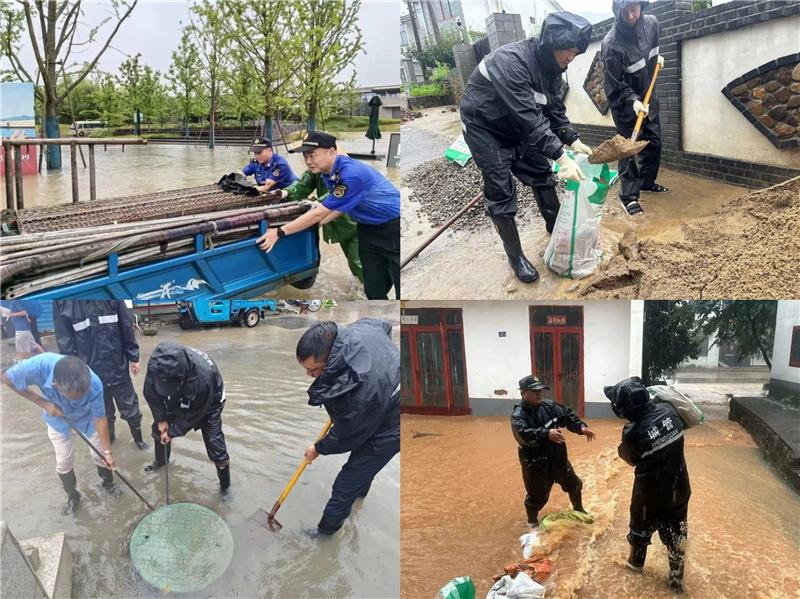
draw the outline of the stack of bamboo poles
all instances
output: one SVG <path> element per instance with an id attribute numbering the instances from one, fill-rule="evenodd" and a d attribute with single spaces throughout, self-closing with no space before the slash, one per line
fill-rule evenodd
<path id="1" fill-rule="evenodd" d="M 107 256 L 117 253 L 120 268 L 137 266 L 150 262 L 187 254 L 193 252 L 195 235 L 204 233 L 207 245 L 221 245 L 253 235 L 264 218 L 273 226 L 279 226 L 308 211 L 312 205 L 309 201 L 281 203 L 265 207 L 261 199 L 262 206 L 200 213 L 177 217 L 40 232 L 0 238 L 0 275 L 3 299 L 12 299 L 54 287 L 77 282 L 104 274 L 107 269 Z"/>

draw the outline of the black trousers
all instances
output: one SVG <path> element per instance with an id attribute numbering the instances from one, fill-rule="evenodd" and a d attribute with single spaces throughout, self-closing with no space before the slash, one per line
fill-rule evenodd
<path id="1" fill-rule="evenodd" d="M 324 510 L 320 526 L 326 532 L 332 533 L 339 529 L 351 512 L 352 506 L 357 498 L 366 496 L 374 478 L 382 468 L 386 466 L 397 452 L 390 452 L 377 454 L 357 449 L 352 451 L 347 461 L 334 481 L 331 496 Z"/>
<path id="2" fill-rule="evenodd" d="M 396 299 L 400 299 L 400 217 L 379 225 L 370 225 L 359 223 L 357 227 L 358 232 L 359 254 L 363 271 L 365 293 L 368 299 L 388 299 L 389 290 L 394 286 Z"/>
<path id="3" fill-rule="evenodd" d="M 125 377 L 124 381 L 111 385 L 104 383 L 103 387 L 104 391 L 104 399 L 106 415 L 110 425 L 114 423 L 116 416 L 115 404 L 119 410 L 121 418 L 127 422 L 130 426 L 136 427 L 140 426 L 142 417 L 138 403 L 138 398 L 132 383 L 130 377 Z"/>
<path id="4" fill-rule="evenodd" d="M 652 121 L 645 117 L 638 140 L 650 142 L 638 155 L 618 161 L 618 168 L 621 181 L 620 198 L 625 201 L 639 200 L 641 187 L 648 188 L 654 184 L 660 168 L 661 148 L 661 136 L 660 119 L 657 114 Z M 635 121 L 620 123 L 616 123 L 618 133 L 628 139 L 632 135 L 635 125 Z"/>
<path id="5" fill-rule="evenodd" d="M 582 480 L 576 475 L 568 459 L 558 463 L 551 463 L 549 459 L 543 458 L 536 460 L 529 460 L 520 455 L 523 479 L 526 491 L 526 495 L 524 503 L 529 524 L 538 524 L 538 513 L 548 501 L 553 484 L 557 482 L 565 493 L 572 494 L 582 489 Z"/>
<path id="6" fill-rule="evenodd" d="M 225 404 L 221 402 L 215 404 L 204 416 L 199 425 L 203 438 L 207 454 L 210 460 L 215 463 L 218 468 L 223 468 L 229 464 L 230 460 L 222 427 L 221 413 Z M 160 446 L 160 432 L 158 429 L 158 423 L 154 421 L 151 428 L 151 435 L 155 442 L 156 449 Z M 171 422 L 169 414 L 166 421 Z"/>
<path id="7" fill-rule="evenodd" d="M 479 123 L 468 122 L 464 134 L 464 138 L 471 151 L 475 163 L 481 171 L 484 185 L 484 200 L 487 214 L 491 217 L 514 217 L 518 209 L 518 201 L 515 177 L 524 184 L 534 188 L 555 187 L 557 182 L 553 174 L 551 164 L 545 156 L 531 148 L 529 142 L 518 143 L 512 140 L 504 140 Z"/>
<path id="8" fill-rule="evenodd" d="M 668 552 L 671 559 L 680 559 L 683 554 L 683 547 L 688 535 L 687 517 L 689 500 L 691 492 L 688 476 L 685 469 L 681 469 L 677 474 L 664 473 L 654 473 L 646 479 L 634 481 L 630 510 L 629 532 L 627 539 L 631 545 L 649 545 L 652 534 L 657 531 Z"/>

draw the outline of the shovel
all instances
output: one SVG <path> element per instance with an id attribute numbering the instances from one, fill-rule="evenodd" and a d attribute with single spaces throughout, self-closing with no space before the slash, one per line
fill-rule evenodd
<path id="1" fill-rule="evenodd" d="M 273 506 L 271 510 L 267 515 L 267 525 L 270 530 L 274 532 L 281 530 L 282 526 L 275 518 L 276 513 L 291 491 L 297 481 L 309 462 L 304 459 L 302 463 L 298 468 L 286 486 L 283 492 Z M 332 421 L 330 419 L 316 439 L 318 441 L 327 434 L 332 425 Z"/>
<path id="2" fill-rule="evenodd" d="M 637 141 L 646 114 L 642 111 L 638 116 L 636 122 L 631 138 L 628 139 L 618 134 L 611 139 L 603 142 L 599 145 L 589 157 L 588 161 L 593 164 L 598 164 L 612 162 L 633 156 L 641 152 L 649 142 L 647 141 Z M 660 65 L 656 64 L 653 77 L 644 98 L 643 102 L 644 106 L 649 107 L 650 99 L 658 76 L 661 69 Z"/>

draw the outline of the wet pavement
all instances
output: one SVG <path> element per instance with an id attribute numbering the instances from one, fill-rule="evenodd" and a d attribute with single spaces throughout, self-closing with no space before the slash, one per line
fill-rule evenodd
<path id="1" fill-rule="evenodd" d="M 66 530 L 73 557 L 73 597 L 102 597 L 397 597 L 399 593 L 399 503 L 400 465 L 398 456 L 377 476 L 367 499 L 358 503 L 340 533 L 330 538 L 317 538 L 315 530 L 332 483 L 347 456 L 322 456 L 307 468 L 277 516 L 285 528 L 276 534 L 249 519 L 259 508 L 268 512 L 301 461 L 304 449 L 313 442 L 328 418 L 323 409 L 308 407 L 306 390 L 311 382 L 294 358 L 295 345 L 305 327 L 315 320 L 329 319 L 344 323 L 366 316 L 387 318 L 397 326 L 399 319 L 396 302 L 340 303 L 336 308 L 305 315 L 272 315 L 254 329 L 231 327 L 184 331 L 171 324 L 160 329 L 156 337 L 139 336 L 143 368 L 156 343 L 171 340 L 203 349 L 217 362 L 225 379 L 227 399 L 223 415 L 223 428 L 231 457 L 232 485 L 230 495 L 221 498 L 213 464 L 208 460 L 199 430 L 175 440 L 169 472 L 171 502 L 197 502 L 220 514 L 232 530 L 235 542 L 233 563 L 221 579 L 200 593 L 175 595 L 149 586 L 135 573 L 128 552 L 129 534 L 148 510 L 126 487 L 120 499 L 105 498 L 88 449 L 76 439 L 76 473 L 82 498 L 78 513 L 71 518 L 59 515 L 65 496 L 54 470 L 54 457 L 39 410 L 23 398 L 4 391 L 0 407 L 2 439 L 0 445 L 2 517 L 19 540 Z M 164 504 L 164 476 L 144 473 L 142 468 L 153 459 L 153 452 L 136 450 L 125 423 L 117 420 L 118 439 L 113 446 L 119 469 L 151 503 Z M 148 431 L 152 418 L 141 394 L 144 372 L 134 379 Z M 9 366 L 14 346 L 3 340 L 3 370 Z M 56 350 L 53 337 L 45 337 L 47 349 Z M 399 325 L 393 334 L 399 342 Z"/>
<path id="2" fill-rule="evenodd" d="M 191 187 L 213 183 L 227 173 L 240 171 L 251 159 L 246 147 L 220 144 L 213 150 L 208 150 L 205 146 L 152 144 L 143 146 L 126 146 L 124 152 L 120 146 L 109 146 L 106 152 L 101 146 L 96 149 L 97 197 L 102 199 Z M 269 295 L 277 297 L 302 298 L 320 297 L 366 299 L 362 284 L 351 274 L 345 257 L 338 244 L 327 244 L 320 238 L 320 268 L 316 283 L 310 290 L 298 290 L 293 287 L 285 287 Z M 31 207 L 72 202 L 70 155 L 69 147 L 63 147 L 62 152 L 63 169 L 59 171 L 47 171 L 43 166 L 42 175 L 23 177 L 25 207 Z M 341 151 L 369 153 L 372 141 L 356 133 L 346 133 L 339 137 Z M 400 177 L 399 168 L 387 168 L 385 160 L 364 160 L 398 186 Z M 285 146 L 278 146 L 279 153 L 286 157 L 295 173 L 300 177 L 306 169 L 301 155 L 286 153 Z M 89 197 L 89 175 L 78 157 L 80 199 L 86 202 Z M 376 143 L 376 153 L 387 154 L 390 134 L 386 132 Z M 88 163 L 88 150 L 84 147 L 84 155 Z"/>
<path id="3" fill-rule="evenodd" d="M 401 566 L 403 598 L 430 597 L 452 577 L 472 575 L 479 598 L 484 596 L 505 565 L 522 560 L 518 537 L 527 531 L 522 482 L 515 443 L 506 418 L 403 416 Z M 693 492 L 689 505 L 685 584 L 687 597 L 717 599 L 794 597 L 800 581 L 800 497 L 774 470 L 748 433 L 736 423 L 714 418 L 686 433 L 685 454 Z M 587 422 L 598 437 L 592 444 L 573 434 L 566 434 L 570 461 L 584 484 L 583 503 L 596 518 L 595 524 L 566 526 L 544 534 L 542 556 L 553 561 L 553 572 L 545 582 L 548 598 L 662 599 L 675 596 L 666 586 L 668 567 L 665 549 L 655 534 L 642 575 L 625 568 L 628 553 L 627 532 L 633 469 L 616 456 L 623 421 L 603 418 Z M 556 485 L 541 515 L 570 508 L 567 495 Z"/>
<path id="4" fill-rule="evenodd" d="M 485 228 L 479 231 L 446 231 L 403 270 L 403 299 L 507 299 L 576 298 L 578 290 L 577 281 L 561 278 L 545 266 L 542 257 L 549 240 L 540 215 L 534 214 L 517 220 L 524 252 L 540 273 L 540 280 L 531 285 L 518 282 L 509 266 L 499 238 L 487 217 Z M 746 192 L 742 188 L 662 168 L 659 181 L 672 190 L 665 194 L 643 193 L 641 201 L 645 214 L 636 218 L 627 216 L 617 198 L 619 183 L 608 192 L 601 223 L 600 247 L 605 262 L 618 252 L 617 244 L 628 229 L 635 231 L 639 239 L 671 240 L 679 237 L 684 224 L 709 222 L 710 215 L 726 201 Z M 410 170 L 427 160 L 440 158 L 459 133 L 458 113 L 435 111 L 427 116 L 402 124 L 403 146 L 401 201 L 403 211 L 402 256 L 406 257 L 435 230 L 428 221 L 410 194 Z M 482 189 L 475 189 L 468 197 L 452 198 L 453 213 Z"/>

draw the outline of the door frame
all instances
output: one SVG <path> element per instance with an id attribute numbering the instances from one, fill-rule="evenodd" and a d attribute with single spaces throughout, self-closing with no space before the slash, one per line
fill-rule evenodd
<path id="1" fill-rule="evenodd" d="M 560 375 L 556 374 L 560 370 L 561 354 L 561 342 L 560 333 L 578 334 L 579 348 L 578 383 L 579 381 L 578 396 L 579 404 L 577 412 L 579 417 L 583 418 L 585 412 L 584 389 L 584 326 L 563 326 L 555 325 L 537 326 L 531 321 L 532 310 L 538 307 L 550 307 L 548 306 L 531 306 L 529 313 L 529 332 L 531 371 L 535 373 L 536 358 L 535 333 L 553 333 L 553 365 L 556 381 L 552 382 L 553 400 L 562 404 L 561 398 L 554 397 L 561 392 L 558 386 Z"/>
<path id="2" fill-rule="evenodd" d="M 415 402 L 413 405 L 401 405 L 401 413 L 436 415 L 471 415 L 471 408 L 469 404 L 469 398 L 468 383 L 465 376 L 465 396 L 466 406 L 455 407 L 454 401 L 450 363 L 450 349 L 447 334 L 447 330 L 456 330 L 461 332 L 462 356 L 464 356 L 464 370 L 466 374 L 466 359 L 463 323 L 456 325 L 447 325 L 443 323 L 438 325 L 401 325 L 401 335 L 408 335 L 408 345 L 411 361 L 413 388 L 412 394 Z M 418 333 L 438 333 L 441 342 L 443 354 L 445 395 L 448 407 L 432 407 L 422 405 L 421 400 L 420 368 L 419 357 L 417 350 L 417 337 Z"/>

